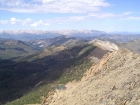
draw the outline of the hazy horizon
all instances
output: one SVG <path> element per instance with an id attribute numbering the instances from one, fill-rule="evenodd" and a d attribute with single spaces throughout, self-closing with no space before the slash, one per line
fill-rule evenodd
<path id="1" fill-rule="evenodd" d="M 31 32 L 29 31 L 36 32 L 40 32 L 38 31 L 43 32 L 50 32 L 57 31 L 55 32 L 66 31 L 79 31 L 77 32 L 90 31 L 88 32 L 92 31 L 96 31 L 108 33 L 120 33 L 133 34 L 140 34 L 140 31 L 105 31 L 90 29 L 80 29 L 82 30 L 78 29 L 80 30 L 76 29 L 78 30 L 74 29 L 76 30 L 72 29 L 67 30 L 69 29 L 64 30 L 60 29 L 60 30 L 55 29 L 49 30 L 45 29 L 47 30 L 40 30 L 42 29 L 38 30 L 40 29 L 36 30 L 38 29 L 34 30 L 36 29 L 25 30 L 27 29 L 23 30 L 25 29 L 17 30 L 10 30 L 6 29 L 8 30 L 0 30 L 1 34 L 3 32 Z"/>

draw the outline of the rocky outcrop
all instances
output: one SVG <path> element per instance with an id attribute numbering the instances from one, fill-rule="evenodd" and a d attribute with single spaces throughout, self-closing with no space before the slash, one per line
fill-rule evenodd
<path id="1" fill-rule="evenodd" d="M 85 75 L 80 82 L 75 83 L 65 90 L 56 91 L 51 96 L 51 100 L 49 104 L 42 103 L 44 104 L 41 105 L 140 105 L 140 56 L 126 49 L 122 49 L 117 51 L 109 52 L 101 59 L 99 63 L 93 65 L 85 74 Z"/>

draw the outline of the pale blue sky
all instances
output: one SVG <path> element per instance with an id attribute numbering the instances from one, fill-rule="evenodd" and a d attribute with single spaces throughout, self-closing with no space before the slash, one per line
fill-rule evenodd
<path id="1" fill-rule="evenodd" d="M 140 0 L 0 0 L 0 30 L 33 30 L 72 30 L 70 29 L 79 30 L 87 29 L 92 30 L 90 29 L 105 31 L 123 31 L 136 32 L 140 32 Z"/>

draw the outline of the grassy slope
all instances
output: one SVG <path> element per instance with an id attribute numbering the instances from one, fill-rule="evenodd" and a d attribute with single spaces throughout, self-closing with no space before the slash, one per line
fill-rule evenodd
<path id="1" fill-rule="evenodd" d="M 52 55 L 56 53 L 60 53 L 59 52 L 67 49 L 67 47 L 61 45 L 59 46 L 52 46 L 44 49 L 44 51 L 37 53 L 31 54 L 26 56 L 20 57 L 14 60 L 19 61 L 32 61 L 38 59 L 44 58 L 44 57 Z"/>
<path id="2" fill-rule="evenodd" d="M 64 84 L 70 81 L 77 79 L 78 81 L 84 72 L 90 65 L 89 60 L 87 60 L 87 57 L 90 53 L 95 47 L 92 45 L 85 45 L 83 46 L 77 46 L 73 48 L 65 50 L 55 54 L 47 56 L 43 58 L 37 59 L 31 62 L 24 61 L 20 62 L 6 61 L 4 63 L 3 59 L 0 64 L 2 64 L 0 67 L 0 79 L 0 91 L 1 89 L 0 93 L 0 103 L 16 99 L 22 97 L 22 98 L 13 102 L 8 104 L 9 105 L 14 105 L 19 104 L 17 105 L 22 105 L 26 103 L 40 103 L 42 100 L 44 95 L 45 97 L 51 88 L 49 87 L 55 86 L 59 84 Z M 35 90 L 33 89 L 37 89 L 37 91 L 34 91 L 28 94 L 27 93 L 32 90 Z M 40 85 L 36 87 L 36 86 L 41 80 L 42 82 Z M 44 88 L 45 89 L 47 90 L 45 92 Z M 9 77 L 5 77 L 5 75 L 7 76 Z M 41 86 L 40 88 L 38 87 Z"/>
<path id="3" fill-rule="evenodd" d="M 0 39 L 0 58 L 5 59 L 13 58 L 14 57 L 22 56 L 34 53 L 39 51 L 40 50 L 36 48 L 25 43 L 21 41 L 7 40 L 5 40 L 1 41 Z"/>
<path id="4" fill-rule="evenodd" d="M 59 79 L 52 83 L 51 83 L 41 86 L 38 88 L 25 95 L 19 99 L 16 100 L 12 102 L 5 104 L 6 105 L 17 105 L 32 104 L 41 104 L 41 103 L 47 95 L 50 90 L 55 88 L 60 84 L 65 84 L 70 81 L 76 80 L 80 80 L 86 70 L 90 68 L 92 64 L 90 62 L 88 59 L 84 59 L 80 61 L 75 64 L 69 68 L 68 67 L 66 72 L 65 70 L 65 72 Z"/>

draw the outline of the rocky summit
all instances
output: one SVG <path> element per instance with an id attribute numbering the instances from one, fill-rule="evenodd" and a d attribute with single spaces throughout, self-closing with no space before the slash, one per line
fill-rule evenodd
<path id="1" fill-rule="evenodd" d="M 65 89 L 51 91 L 46 98 L 42 103 L 42 105 L 140 105 L 140 56 L 126 49 L 119 49 L 121 50 L 116 50 L 109 52 L 105 55 L 103 57 L 100 61 L 100 62 L 93 64 L 91 68 L 87 71 L 81 80 L 82 81 L 76 82 L 71 82 L 66 85 L 65 84 Z"/>

